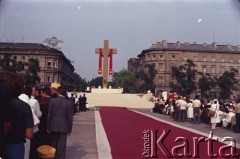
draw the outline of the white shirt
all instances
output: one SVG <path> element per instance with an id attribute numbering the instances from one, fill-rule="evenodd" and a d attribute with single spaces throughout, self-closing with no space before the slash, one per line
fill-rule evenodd
<path id="1" fill-rule="evenodd" d="M 178 103 L 179 105 L 181 110 L 186 110 L 187 106 L 187 102 L 185 100 L 181 99 L 177 101 L 179 102 Z"/>
<path id="2" fill-rule="evenodd" d="M 195 99 L 193 102 L 193 107 L 200 107 L 201 105 L 201 101 L 199 99 Z"/>
<path id="3" fill-rule="evenodd" d="M 32 95 L 29 102 L 30 107 L 32 108 L 38 119 L 42 116 L 42 112 L 41 112 L 39 103 Z M 38 124 L 33 127 L 33 131 L 36 132 L 40 129 L 38 129 Z"/>
<path id="4" fill-rule="evenodd" d="M 42 115 L 42 111 L 41 113 L 39 102 L 32 96 L 31 96 L 29 104 L 30 104 L 31 108 L 33 108 L 35 113 L 39 119 Z"/>

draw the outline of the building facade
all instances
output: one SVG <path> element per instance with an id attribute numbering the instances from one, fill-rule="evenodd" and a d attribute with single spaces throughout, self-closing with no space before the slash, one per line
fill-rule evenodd
<path id="1" fill-rule="evenodd" d="M 36 43 L 9 43 L 1 42 L 0 45 L 0 58 L 2 59 L 5 53 L 11 55 L 11 58 L 17 61 L 20 61 L 24 63 L 28 63 L 28 60 L 32 58 L 34 59 L 38 59 L 39 63 L 40 71 L 39 73 L 40 81 L 39 81 L 41 85 L 48 85 L 48 86 L 53 82 L 57 82 L 62 83 L 60 84 L 69 88 L 72 87 L 73 80 L 74 66 L 72 65 L 70 60 L 66 58 L 62 51 L 48 47 L 42 44 Z M 26 69 L 28 69 L 28 68 L 25 64 L 24 66 L 24 70 L 19 73 L 25 73 Z"/>
<path id="2" fill-rule="evenodd" d="M 191 43 L 179 43 L 181 42 L 173 43 L 169 43 L 165 40 L 161 41 L 154 44 L 148 49 L 142 51 L 138 56 L 138 58 L 133 58 L 129 59 L 128 64 L 128 71 L 136 71 L 145 70 L 145 64 L 154 64 L 157 71 L 154 81 L 155 86 L 156 84 L 155 94 L 159 95 L 162 91 L 170 91 L 170 83 L 175 81 L 171 76 L 171 66 L 179 66 L 185 64 L 187 59 L 192 60 L 196 66 L 197 71 L 210 74 L 211 76 L 215 76 L 217 77 L 221 76 L 224 72 L 234 68 L 238 70 L 237 79 L 240 79 L 240 45 L 236 46 L 231 46 L 230 44 L 224 45 L 220 45 L 216 43 L 209 44 L 203 43 L 204 44 Z"/>

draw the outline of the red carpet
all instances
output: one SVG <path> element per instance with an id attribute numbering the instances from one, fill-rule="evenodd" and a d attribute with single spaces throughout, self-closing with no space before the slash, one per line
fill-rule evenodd
<path id="1" fill-rule="evenodd" d="M 100 107 L 100 113 L 102 120 L 103 125 L 110 145 L 113 159 L 138 158 L 178 158 L 176 157 L 185 158 L 211 158 L 211 155 L 218 155 L 214 158 L 221 158 L 230 154 L 230 158 L 240 152 L 239 149 L 233 148 L 224 144 L 219 141 L 207 140 L 207 138 L 195 133 L 190 132 L 150 118 L 120 107 Z M 230 153 L 231 149 L 234 152 Z M 147 132 L 152 132 L 152 134 L 148 133 Z M 170 116 L 168 120 L 171 120 Z M 178 141 L 174 141 L 177 139 L 178 137 Z M 158 131 L 156 134 L 156 129 Z M 196 140 L 199 139 L 199 142 Z M 147 131 L 144 133 L 142 132 Z"/>

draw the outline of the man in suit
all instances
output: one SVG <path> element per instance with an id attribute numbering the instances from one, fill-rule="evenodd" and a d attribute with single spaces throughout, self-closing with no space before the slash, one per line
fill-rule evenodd
<path id="1" fill-rule="evenodd" d="M 83 111 L 86 112 L 86 110 L 87 98 L 85 94 L 84 93 L 82 99 Z"/>
<path id="2" fill-rule="evenodd" d="M 47 121 L 47 132 L 50 133 L 50 145 L 56 148 L 56 154 L 55 159 L 65 159 L 66 157 L 66 146 L 67 136 L 71 134 L 72 130 L 73 119 L 72 108 L 71 102 L 65 98 L 66 92 L 66 90 L 60 86 L 58 89 L 58 97 L 54 98 L 52 98 L 49 105 Z"/>
<path id="3" fill-rule="evenodd" d="M 74 93 L 71 93 L 71 97 L 69 99 L 70 103 L 71 101 L 72 107 L 72 112 L 74 116 L 75 114 L 75 98 L 73 94 Z"/>
<path id="4" fill-rule="evenodd" d="M 81 95 L 80 94 L 78 101 L 79 101 L 78 105 L 79 103 L 79 112 L 83 112 L 83 100 L 81 99 L 83 99 Z"/>

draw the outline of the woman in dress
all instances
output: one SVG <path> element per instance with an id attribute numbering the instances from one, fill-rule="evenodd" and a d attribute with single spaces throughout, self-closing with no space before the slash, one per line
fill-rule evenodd
<path id="1" fill-rule="evenodd" d="M 219 109 L 219 105 L 217 100 L 216 99 L 212 102 L 214 103 L 212 104 L 210 109 L 213 111 L 215 111 L 214 117 L 213 115 L 211 118 L 211 126 L 212 124 L 211 129 L 214 130 L 215 130 L 217 122 L 218 123 L 220 123 Z"/>
<path id="2" fill-rule="evenodd" d="M 192 121 L 193 119 L 193 111 L 192 100 L 190 100 L 187 105 L 187 117 L 188 121 Z"/>

